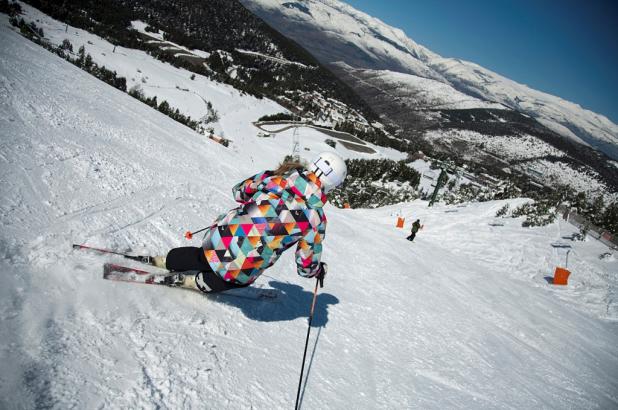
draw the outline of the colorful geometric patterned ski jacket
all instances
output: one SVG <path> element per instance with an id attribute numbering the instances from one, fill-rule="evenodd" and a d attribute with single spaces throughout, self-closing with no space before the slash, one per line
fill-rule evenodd
<path id="1" fill-rule="evenodd" d="M 205 236 L 203 246 L 205 257 L 214 271 L 225 280 L 240 284 L 252 283 L 267 268 L 273 265 L 284 251 L 296 244 L 296 262 L 299 276 L 312 277 L 318 274 L 320 267 L 320 261 L 327 220 L 323 210 L 326 198 L 321 189 L 321 184 L 315 173 L 302 169 L 294 169 L 281 176 L 273 175 L 272 171 L 264 171 L 236 185 L 233 189 L 234 199 L 242 205 L 218 217 L 214 225 L 210 227 Z"/>

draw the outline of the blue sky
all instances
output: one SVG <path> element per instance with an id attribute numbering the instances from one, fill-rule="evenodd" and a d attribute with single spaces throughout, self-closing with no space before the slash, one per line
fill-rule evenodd
<path id="1" fill-rule="evenodd" d="M 410 38 L 442 56 L 459 58 L 473 62 L 530 87 L 559 96 L 605 116 L 618 124 L 618 0 L 372 0 L 343 0 L 357 9 L 378 18 L 388 24 L 403 29 Z"/>

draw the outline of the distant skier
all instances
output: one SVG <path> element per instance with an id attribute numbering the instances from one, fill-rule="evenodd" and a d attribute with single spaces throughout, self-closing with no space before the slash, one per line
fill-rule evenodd
<path id="1" fill-rule="evenodd" d="M 213 225 L 207 228 L 202 247 L 181 247 L 170 250 L 166 257 L 160 256 L 155 257 L 155 265 L 173 271 L 196 271 L 195 275 L 185 275 L 183 286 L 196 288 L 207 293 L 219 292 L 250 285 L 269 267 L 275 263 L 284 251 L 296 244 L 296 261 L 298 274 L 305 277 L 318 278 L 322 283 L 328 266 L 320 261 L 327 219 L 322 208 L 328 199 L 325 194 L 342 183 L 347 175 L 346 163 L 336 154 L 328 152 L 319 155 L 307 168 L 298 162 L 284 162 L 275 171 L 263 171 L 236 185 L 232 190 L 235 200 L 242 205 L 218 217 Z"/>
<path id="2" fill-rule="evenodd" d="M 420 219 L 417 219 L 413 224 L 411 229 L 411 233 L 406 239 L 410 241 L 413 241 L 417 233 L 422 227 L 420 223 Z"/>

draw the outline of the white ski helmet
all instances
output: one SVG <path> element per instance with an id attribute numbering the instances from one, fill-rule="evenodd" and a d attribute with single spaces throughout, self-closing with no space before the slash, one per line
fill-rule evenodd
<path id="1" fill-rule="evenodd" d="M 343 159 L 337 154 L 333 152 L 323 152 L 316 158 L 312 162 L 310 166 L 310 171 L 316 174 L 320 180 L 324 193 L 327 193 L 341 184 L 347 176 L 347 167 Z"/>

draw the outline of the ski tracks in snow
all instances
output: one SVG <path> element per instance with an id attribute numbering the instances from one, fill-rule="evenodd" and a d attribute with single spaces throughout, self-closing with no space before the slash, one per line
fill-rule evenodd
<path id="1" fill-rule="evenodd" d="M 0 373 L 0 406 L 99 408 L 289 408 L 294 401 L 313 282 L 295 277 L 293 254 L 289 252 L 259 280 L 281 291 L 282 303 L 262 304 L 240 299 L 224 301 L 181 290 L 100 280 L 103 257 L 71 250 L 71 242 L 162 254 L 172 247 L 184 245 L 182 232 L 209 225 L 217 215 L 236 205 L 230 197 L 231 184 L 277 161 L 287 149 L 272 141 L 252 142 L 252 114 L 234 114 L 224 121 L 228 135 L 249 135 L 240 140 L 248 151 L 208 143 L 187 129 L 10 32 L 6 18 L 1 28 L 0 89 L 8 89 L 7 100 L 0 100 L 0 164 L 5 172 L 0 175 L 0 270 L 3 280 L 0 287 L 1 363 L 8 370 Z M 596 249 L 592 241 L 576 246 L 572 284 L 563 289 L 551 288 L 540 277 L 559 256 L 543 250 L 557 233 L 555 227 L 522 230 L 519 220 L 506 220 L 503 227 L 488 226 L 501 202 L 452 208 L 417 202 L 373 210 L 339 210 L 327 205 L 329 224 L 323 260 L 330 264 L 325 288 L 319 292 L 304 385 L 303 408 L 616 408 L 616 331 L 612 323 L 599 319 L 584 299 L 609 294 L 596 291 L 610 262 L 592 260 Z M 426 225 L 413 243 L 404 240 L 408 233 L 394 228 L 393 211 L 403 208 Z"/>
<path id="2" fill-rule="evenodd" d="M 604 262 L 589 256 L 608 250 L 605 246 L 591 239 L 586 242 L 569 242 L 573 247 L 569 255 L 568 266 L 572 273 L 568 287 L 556 287 L 551 285 L 549 278 L 553 278 L 554 270 L 557 266 L 566 267 L 566 250 L 553 248 L 548 237 L 558 241 L 576 231 L 574 227 L 560 220 L 548 226 L 533 228 L 522 228 L 522 218 L 502 218 L 496 219 L 504 226 L 492 226 L 488 223 L 494 220 L 495 212 L 506 203 L 510 203 L 512 208 L 527 200 L 516 199 L 508 201 L 500 201 L 484 205 L 485 211 L 480 213 L 476 207 L 472 210 L 461 207 L 439 205 L 433 208 L 440 211 L 431 213 L 421 210 L 420 215 L 427 214 L 426 218 L 420 218 L 426 222 L 425 229 L 419 232 L 417 238 L 451 250 L 456 255 L 474 260 L 492 273 L 486 278 L 491 281 L 493 276 L 507 277 L 515 281 L 522 281 L 544 289 L 569 302 L 604 319 L 618 320 L 618 273 L 612 274 L 603 266 Z M 454 208 L 458 212 L 450 212 Z M 488 242 L 493 245 L 488 247 Z"/>

